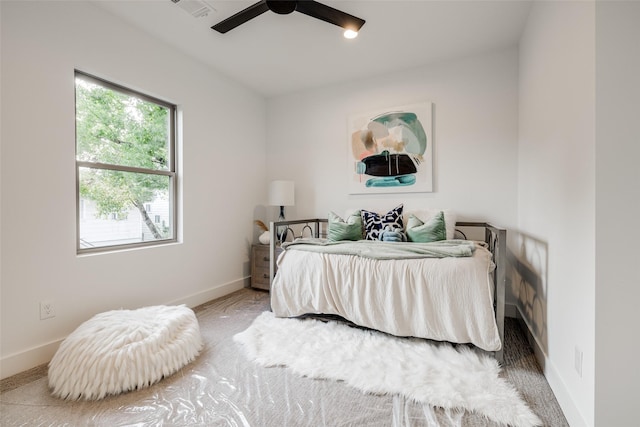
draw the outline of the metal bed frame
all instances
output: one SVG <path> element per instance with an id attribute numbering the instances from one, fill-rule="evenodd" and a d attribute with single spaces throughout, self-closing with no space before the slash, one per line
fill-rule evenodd
<path id="1" fill-rule="evenodd" d="M 498 227 L 486 222 L 457 221 L 456 227 L 484 228 L 484 240 L 493 256 L 493 261 L 496 267 L 493 274 L 494 286 L 494 310 L 499 336 L 502 346 L 500 350 L 492 353 L 498 362 L 502 363 L 504 359 L 504 328 L 505 306 L 506 272 L 507 257 L 506 253 L 506 229 Z M 270 222 L 270 276 L 269 280 L 271 285 L 276 273 L 276 246 L 282 243 L 280 237 L 290 235 L 294 238 L 304 236 L 304 232 L 309 232 L 310 237 L 318 238 L 326 235 L 326 229 L 328 221 L 325 217 L 310 219 Z M 297 237 L 292 226 L 303 224 L 300 233 Z"/>

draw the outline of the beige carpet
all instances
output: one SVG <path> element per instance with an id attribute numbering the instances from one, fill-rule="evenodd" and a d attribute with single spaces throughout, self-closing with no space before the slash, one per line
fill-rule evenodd
<path id="1" fill-rule="evenodd" d="M 246 329 L 259 314 L 268 309 L 268 293 L 246 289 L 199 307 L 196 311 L 206 347 L 197 360 L 170 377 L 149 388 L 111 397 L 95 402 L 69 402 L 52 397 L 47 387 L 46 366 L 2 381 L 0 385 L 0 426 L 24 425 L 123 426 L 127 425 L 148 426 L 286 426 L 496 426 L 479 415 L 443 411 L 412 402 L 400 396 L 386 396 L 366 395 L 340 382 L 299 378 L 285 368 L 263 368 L 247 361 L 241 349 L 233 340 L 233 335 Z M 505 361 L 502 376 L 516 387 L 529 407 L 541 418 L 545 426 L 568 426 L 566 421 L 516 321 L 507 318 L 505 337 Z"/>

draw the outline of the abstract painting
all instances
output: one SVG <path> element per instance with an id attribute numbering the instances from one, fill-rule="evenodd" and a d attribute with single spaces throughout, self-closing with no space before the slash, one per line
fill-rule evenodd
<path id="1" fill-rule="evenodd" d="M 431 192 L 433 180 L 432 102 L 383 109 L 368 113 L 351 115 L 348 120 L 349 140 L 348 158 L 349 178 L 349 194 L 386 193 Z"/>

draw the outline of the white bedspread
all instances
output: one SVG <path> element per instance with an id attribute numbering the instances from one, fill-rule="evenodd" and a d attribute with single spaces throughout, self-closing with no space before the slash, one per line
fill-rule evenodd
<path id="1" fill-rule="evenodd" d="M 317 253 L 298 250 L 285 250 L 278 259 L 278 271 L 271 288 L 271 306 L 276 317 L 293 317 L 310 313 L 339 315 L 358 325 L 375 329 L 398 336 L 411 336 L 455 343 L 469 343 L 488 351 L 499 351 L 501 346 L 493 308 L 493 286 L 491 275 L 494 268 L 489 251 L 479 245 L 471 257 L 457 258 L 385 260 L 368 259 L 355 256 Z"/>

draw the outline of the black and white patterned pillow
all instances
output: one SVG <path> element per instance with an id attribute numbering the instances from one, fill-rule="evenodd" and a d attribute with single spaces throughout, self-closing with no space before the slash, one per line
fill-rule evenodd
<path id="1" fill-rule="evenodd" d="M 403 204 L 401 204 L 384 215 L 364 210 L 361 210 L 361 214 L 365 230 L 365 240 L 379 240 L 379 234 L 387 225 L 391 227 L 391 229 L 397 229 L 404 230 L 403 219 Z"/>

